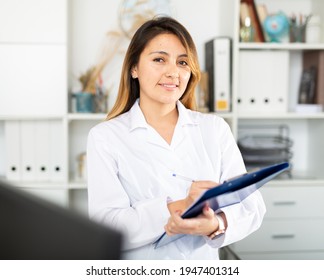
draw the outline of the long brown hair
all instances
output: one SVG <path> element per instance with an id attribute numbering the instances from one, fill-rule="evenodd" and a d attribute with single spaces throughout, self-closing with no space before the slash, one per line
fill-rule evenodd
<path id="1" fill-rule="evenodd" d="M 200 79 L 200 70 L 196 48 L 192 38 L 186 28 L 173 18 L 164 16 L 162 17 L 157 17 L 144 23 L 136 32 L 133 37 L 127 50 L 123 64 L 122 71 L 117 98 L 112 110 L 107 114 L 107 120 L 115 117 L 130 110 L 133 105 L 140 94 L 140 89 L 138 79 L 133 79 L 131 76 L 131 70 L 139 61 L 140 55 L 145 48 L 149 41 L 158 35 L 165 33 L 173 34 L 177 36 L 185 48 L 188 55 L 188 64 L 191 71 L 191 75 L 186 90 L 180 99 L 186 108 L 191 109 L 195 109 L 196 105 L 195 100 L 195 88 Z"/>

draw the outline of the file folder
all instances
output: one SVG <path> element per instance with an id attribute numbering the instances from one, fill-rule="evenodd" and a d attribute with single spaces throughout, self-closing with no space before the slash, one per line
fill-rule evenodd
<path id="1" fill-rule="evenodd" d="M 25 120 L 20 122 L 21 128 L 21 139 L 20 143 L 21 153 L 21 161 L 22 175 L 21 177 L 22 181 L 36 181 L 36 165 L 35 148 L 36 138 L 35 131 L 36 133 L 35 122 L 32 120 Z"/>
<path id="2" fill-rule="evenodd" d="M 49 168 L 50 154 L 51 147 L 50 146 L 50 133 L 49 131 L 50 127 L 49 122 L 51 121 L 45 120 L 36 120 L 35 123 L 35 144 L 29 149 L 35 149 L 35 177 L 36 181 L 50 181 L 50 172 Z"/>
<path id="3" fill-rule="evenodd" d="M 66 169 L 65 156 L 64 156 L 67 152 L 66 147 L 64 143 L 64 138 L 67 137 L 64 133 L 64 128 L 62 122 L 58 120 L 52 120 L 49 125 L 50 137 L 49 136 L 50 155 L 49 154 L 50 159 L 49 165 L 50 173 L 49 171 L 50 181 L 55 182 L 61 182 L 65 181 L 66 177 Z"/>
<path id="4" fill-rule="evenodd" d="M 266 183 L 290 168 L 290 164 L 287 162 L 271 165 L 250 173 L 246 173 L 238 177 L 229 180 L 215 187 L 204 192 L 182 215 L 183 219 L 195 217 L 202 213 L 203 209 L 206 204 L 215 211 L 221 208 L 239 203 Z M 184 236 L 184 234 L 169 236 L 164 232 L 154 243 L 155 245 L 155 249 L 168 244 Z"/>
<path id="5" fill-rule="evenodd" d="M 21 137 L 20 130 L 20 121 L 13 120 L 5 121 L 4 129 L 5 141 L 6 172 L 6 176 L 7 180 L 17 181 L 21 180 L 22 173 L 21 168 L 21 160 L 20 137 Z"/>
<path id="6" fill-rule="evenodd" d="M 210 111 L 221 112 L 230 112 L 231 98 L 231 39 L 228 37 L 218 37 L 206 43 L 205 47 L 205 51 L 206 69 L 208 73 L 209 102 L 209 107 Z"/>

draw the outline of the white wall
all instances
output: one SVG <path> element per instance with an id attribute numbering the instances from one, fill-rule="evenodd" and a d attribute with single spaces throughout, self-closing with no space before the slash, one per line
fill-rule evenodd
<path id="1" fill-rule="evenodd" d="M 107 31 L 120 30 L 118 24 L 118 11 L 123 0 L 71 0 L 69 10 L 69 34 L 68 38 L 69 46 L 69 76 L 70 80 L 69 84 L 70 90 L 76 91 L 79 86 L 77 79 L 80 74 L 86 71 L 90 66 L 95 64 L 99 56 L 105 40 L 105 35 Z M 170 0 L 172 15 L 182 23 L 190 32 L 196 44 L 201 67 L 204 70 L 204 46 L 205 42 L 216 36 L 227 35 L 232 35 L 233 25 L 233 0 Z M 120 73 L 124 53 L 130 41 L 126 39 L 119 55 L 114 60 L 106 69 L 103 78 L 107 87 L 112 89 L 109 107 L 111 107 L 118 89 Z"/>

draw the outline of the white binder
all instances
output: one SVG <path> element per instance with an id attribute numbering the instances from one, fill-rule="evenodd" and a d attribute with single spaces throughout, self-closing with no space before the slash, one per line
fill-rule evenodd
<path id="1" fill-rule="evenodd" d="M 21 176 L 22 181 L 35 181 L 36 179 L 36 166 L 35 149 L 36 149 L 35 145 L 36 141 L 35 128 L 35 122 L 32 120 L 25 120 L 21 122 L 21 158 L 22 174 L 22 178 Z"/>
<path id="2" fill-rule="evenodd" d="M 64 142 L 64 133 L 63 124 L 59 121 L 53 119 L 50 123 L 50 130 L 49 128 L 50 134 L 49 140 L 50 152 L 50 158 L 49 167 L 50 171 L 49 176 L 50 174 L 50 180 L 56 182 L 61 182 L 65 181 L 66 169 L 64 155 L 66 154 Z"/>
<path id="3" fill-rule="evenodd" d="M 230 68 L 231 62 L 231 42 L 229 38 L 220 38 L 215 41 L 214 47 L 215 59 L 215 77 L 214 75 L 215 83 L 215 112 L 226 112 L 230 111 L 230 100 L 231 92 L 230 94 L 231 84 L 231 66 Z"/>
<path id="4" fill-rule="evenodd" d="M 287 112 L 288 108 L 289 72 L 289 51 L 281 50 L 276 51 L 260 50 L 254 51 L 249 50 L 245 51 L 241 51 L 239 65 L 239 71 L 238 102 L 237 107 L 239 113 L 257 113 L 264 114 L 283 113 Z"/>
<path id="5" fill-rule="evenodd" d="M 48 120 L 39 120 L 35 122 L 35 141 L 34 145 L 35 151 L 35 177 L 36 181 L 50 181 L 50 168 L 49 164 L 50 160 L 50 130 L 49 132 L 50 126 Z"/>
<path id="6" fill-rule="evenodd" d="M 8 180 L 17 181 L 21 180 L 21 160 L 20 137 L 20 121 L 10 120 L 4 122 L 4 124 L 5 157 L 6 169 L 6 177 Z"/>
<path id="7" fill-rule="evenodd" d="M 209 94 L 210 102 L 209 106 L 211 111 L 222 112 L 229 112 L 231 105 L 231 39 L 228 37 L 218 37 L 206 43 L 206 69 L 208 73 L 209 77 Z"/>

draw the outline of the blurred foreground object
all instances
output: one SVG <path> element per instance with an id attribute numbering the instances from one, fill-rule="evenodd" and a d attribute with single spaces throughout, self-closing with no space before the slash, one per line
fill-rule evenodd
<path id="1" fill-rule="evenodd" d="M 66 260 L 121 259 L 122 235 L 116 231 L 98 224 L 82 216 L 44 201 L 15 188 L 0 180 L 0 220 L 2 221 L 0 233 L 0 259 L 5 260 Z"/>

